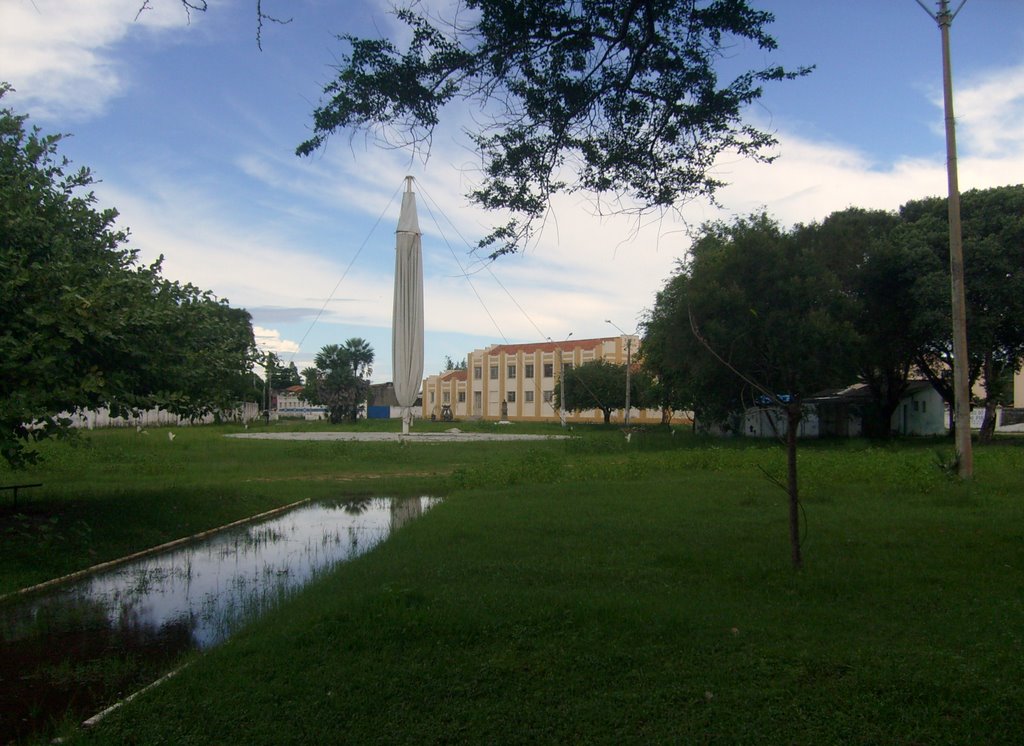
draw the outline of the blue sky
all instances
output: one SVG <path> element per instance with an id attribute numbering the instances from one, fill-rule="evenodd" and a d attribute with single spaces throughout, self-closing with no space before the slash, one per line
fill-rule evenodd
<path id="1" fill-rule="evenodd" d="M 939 31 L 915 0 L 754 0 L 754 5 L 774 12 L 779 51 L 770 55 L 739 45 L 723 63 L 723 72 L 761 63 L 817 66 L 809 77 L 771 86 L 747 114 L 750 121 L 776 133 L 779 158 L 770 167 L 725 157 L 715 169 L 730 185 L 719 194 L 720 208 L 694 201 L 678 216 L 637 226 L 629 217 L 599 216 L 584 197 L 559 199 L 541 239 L 525 252 L 488 266 L 468 252 L 495 219 L 469 206 L 463 196 L 472 184 L 474 160 L 456 126 L 438 131 L 429 160 L 375 148 L 360 137 L 337 136 L 314 158 L 297 158 L 293 149 L 310 134 L 311 113 L 343 49 L 335 34 L 395 34 L 388 0 L 263 0 L 264 12 L 293 19 L 288 26 L 264 25 L 262 52 L 256 46 L 255 0 L 211 0 L 209 12 L 186 17 L 178 0 L 151 0 L 152 9 L 135 18 L 141 0 L 0 0 L 0 76 L 18 89 L 6 102 L 46 131 L 71 133 L 62 150 L 78 165 L 89 165 L 101 181 L 95 189 L 102 205 L 117 207 L 143 259 L 165 255 L 165 275 L 210 289 L 251 312 L 262 344 L 304 368 L 322 345 L 364 336 L 376 349 L 375 381 L 390 380 L 390 314 L 397 193 L 407 172 L 417 177 L 425 265 L 426 373 L 437 371 L 444 360 L 493 343 L 604 336 L 635 327 L 689 244 L 685 227 L 765 208 L 785 224 L 817 220 L 848 206 L 894 209 L 907 200 L 946 193 Z M 961 188 L 982 188 L 1024 182 L 1024 0 L 968 0 L 953 25 L 952 41 Z"/>

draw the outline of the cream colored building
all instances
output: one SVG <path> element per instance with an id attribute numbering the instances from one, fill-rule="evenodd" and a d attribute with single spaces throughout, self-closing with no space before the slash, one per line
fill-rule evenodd
<path id="1" fill-rule="evenodd" d="M 472 351 L 466 358 L 466 370 L 449 371 L 426 378 L 423 384 L 424 418 L 433 415 L 440 420 L 442 406 L 448 403 L 455 418 L 519 421 L 559 421 L 563 415 L 555 408 L 554 391 L 565 368 L 601 359 L 613 364 L 624 365 L 627 361 L 627 348 L 635 361 L 638 352 L 639 337 L 631 335 L 613 337 L 493 346 Z M 642 410 L 631 408 L 630 423 L 648 424 L 661 422 L 661 410 Z M 564 413 L 569 422 L 604 422 L 600 410 Z M 613 413 L 612 421 L 622 421 L 624 412 L 620 410 Z"/>

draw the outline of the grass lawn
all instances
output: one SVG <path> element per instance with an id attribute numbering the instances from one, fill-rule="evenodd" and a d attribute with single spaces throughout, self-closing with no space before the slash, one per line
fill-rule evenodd
<path id="1" fill-rule="evenodd" d="M 445 502 L 370 553 L 332 572 L 223 646 L 194 659 L 183 672 L 71 740 L 89 743 L 891 743 L 1020 743 L 1024 733 L 1024 441 L 1008 441 L 976 452 L 976 480 L 965 485 L 944 477 L 935 456 L 948 442 L 874 447 L 858 442 L 809 445 L 801 450 L 806 568 L 795 574 L 788 565 L 785 495 L 761 472 L 782 476 L 784 453 L 767 443 L 702 441 L 683 434 L 651 433 L 626 442 L 616 430 L 584 429 L 573 442 L 435 444 L 431 445 L 241 442 L 221 438 L 225 428 L 181 429 L 172 444 L 164 434 L 95 433 L 88 448 L 47 447 L 47 462 L 24 481 L 44 481 L 35 523 L 6 512 L 2 575 L 6 589 L 104 557 L 301 498 L 343 494 L 444 494 Z M 67 554 L 30 568 L 32 555 Z"/>

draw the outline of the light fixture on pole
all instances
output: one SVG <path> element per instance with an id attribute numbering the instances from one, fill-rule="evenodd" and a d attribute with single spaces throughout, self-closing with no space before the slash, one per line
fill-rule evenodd
<path id="1" fill-rule="evenodd" d="M 567 411 L 566 407 L 567 383 L 564 373 L 563 351 L 561 345 L 568 341 L 573 334 L 571 330 L 561 342 L 556 344 L 556 348 L 558 363 L 558 369 L 559 381 L 561 385 L 560 407 L 559 416 L 561 425 L 564 429 L 567 425 Z M 549 336 L 548 340 L 551 341 Z"/>
<path id="2" fill-rule="evenodd" d="M 941 33 L 945 127 L 947 150 L 948 202 L 951 285 L 954 397 L 954 425 L 959 474 L 964 480 L 973 477 L 973 458 L 970 425 L 970 390 L 968 378 L 968 349 L 967 345 L 963 254 L 959 191 L 956 160 L 957 156 L 953 104 L 949 33 L 952 22 L 967 1 L 962 0 L 956 10 L 951 12 L 948 0 L 938 0 L 938 12 L 932 13 L 921 0 L 915 0 L 937 23 Z"/>
<path id="3" fill-rule="evenodd" d="M 630 417 L 631 403 L 630 398 L 631 382 L 630 378 L 631 368 L 631 347 L 633 335 L 627 334 L 616 324 L 609 319 L 604 320 L 617 329 L 623 336 L 626 340 L 627 351 L 626 374 L 625 406 L 624 417 L 624 425 L 628 428 L 630 421 Z"/>

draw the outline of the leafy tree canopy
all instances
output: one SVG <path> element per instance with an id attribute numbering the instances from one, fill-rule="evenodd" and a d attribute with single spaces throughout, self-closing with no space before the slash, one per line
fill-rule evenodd
<path id="1" fill-rule="evenodd" d="M 296 365 L 293 360 L 288 365 L 284 365 L 279 356 L 274 353 L 269 353 L 267 357 L 267 364 L 270 371 L 270 378 L 271 388 L 275 390 L 281 390 L 298 385 L 302 385 L 302 379 Z"/>
<path id="2" fill-rule="evenodd" d="M 480 242 L 494 255 L 515 251 L 530 239 L 535 221 L 546 213 L 553 193 L 582 191 L 615 197 L 619 205 L 637 205 L 636 211 L 672 208 L 697 195 L 712 195 L 722 183 L 709 173 L 717 156 L 728 151 L 767 161 L 775 137 L 743 122 L 743 109 L 761 96 L 763 83 L 806 75 L 809 67 L 791 71 L 775 65 L 748 70 L 720 83 L 719 63 L 746 42 L 768 52 L 777 46 L 766 30 L 774 16 L 737 0 L 463 0 L 453 20 L 432 19 L 415 4 L 396 9 L 397 18 L 407 26 L 410 41 L 404 50 L 390 40 L 340 36 L 347 46 L 334 79 L 324 88 L 325 100 L 314 112 L 314 135 L 296 149 L 303 156 L 318 150 L 338 130 L 371 132 L 382 144 L 427 151 L 446 106 L 460 100 L 480 108 L 470 137 L 482 161 L 481 181 L 469 199 L 488 209 L 509 211 L 513 217 Z"/>
<path id="3" fill-rule="evenodd" d="M 1024 357 L 1024 191 L 1024 185 L 1009 185 L 981 190 L 970 190 L 961 195 L 968 347 L 969 351 L 968 371 L 971 384 L 980 379 L 985 391 L 986 421 L 982 428 L 982 439 L 988 439 L 994 430 L 995 407 L 1005 402 L 1007 392 L 1003 381 L 1018 370 Z M 907 226 L 907 239 L 933 253 L 931 271 L 919 288 L 930 337 L 916 363 L 952 407 L 953 392 L 948 373 L 952 366 L 952 350 L 949 293 L 948 236 L 948 211 L 946 198 L 931 198 L 909 202 L 899 211 Z"/>
<path id="4" fill-rule="evenodd" d="M 594 409 L 600 410 L 603 414 L 605 425 L 610 422 L 611 414 L 615 409 L 625 409 L 626 377 L 626 366 L 598 359 L 564 370 L 561 379 L 555 389 L 555 400 L 559 407 L 574 411 Z M 631 381 L 631 397 L 632 405 L 639 405 L 638 398 L 635 394 L 636 387 L 635 382 Z"/>
<path id="5" fill-rule="evenodd" d="M 457 370 L 467 370 L 467 363 L 465 358 L 461 359 L 457 361 L 445 354 L 445 360 L 443 370 L 445 372 Z"/>
<path id="6" fill-rule="evenodd" d="M 36 457 L 26 446 L 33 440 L 69 433 L 69 421 L 58 414 L 78 408 L 107 406 L 120 415 L 135 409 L 159 406 L 190 417 L 237 402 L 247 385 L 253 342 L 249 314 L 191 285 L 172 282 L 160 277 L 160 264 L 140 265 L 135 251 L 124 247 L 129 234 L 115 227 L 115 210 L 97 210 L 95 196 L 87 190 L 94 180 L 88 169 L 71 170 L 69 161 L 57 153 L 61 137 L 26 129 L 26 117 L 0 108 L 0 296 L 5 300 L 0 306 L 0 450 L 7 461 L 17 466 Z M 0 99 L 11 88 L 0 84 Z"/>
<path id="7" fill-rule="evenodd" d="M 355 421 L 365 404 L 369 390 L 374 354 L 372 348 L 366 340 L 359 338 L 350 338 L 344 345 L 330 344 L 323 347 L 315 356 L 315 366 L 307 369 L 303 372 L 306 382 L 303 396 L 307 401 L 327 407 L 330 421 L 336 424 L 346 420 Z"/>

